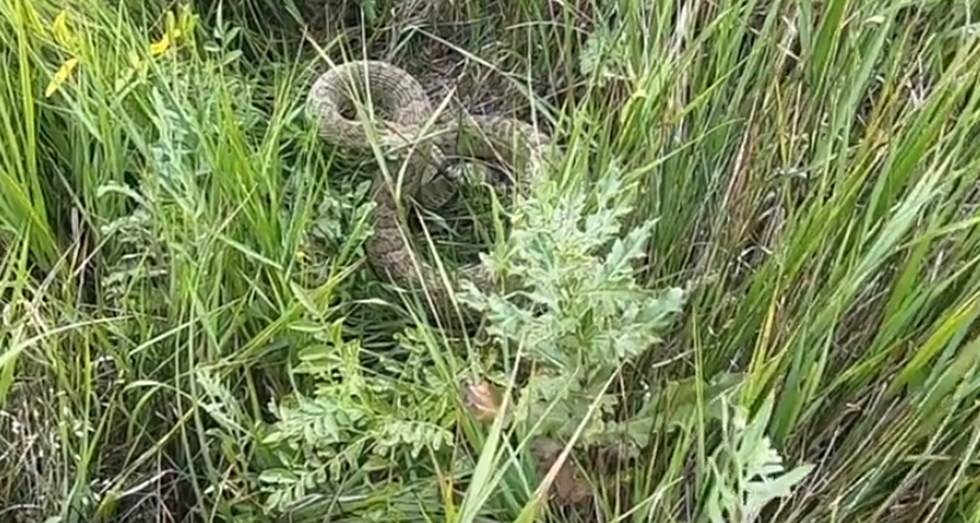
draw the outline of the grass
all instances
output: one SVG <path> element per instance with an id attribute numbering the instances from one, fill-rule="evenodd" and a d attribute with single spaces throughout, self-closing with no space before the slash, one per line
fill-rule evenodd
<path id="1" fill-rule="evenodd" d="M 980 57 L 972 4 L 723 0 L 718 2 L 366 2 L 361 10 L 336 3 L 173 4 L 2 0 L 0 119 L 0 301 L 0 521 L 345 521 L 860 522 L 980 521 L 977 414 L 980 292 L 977 204 Z M 460 293 L 459 308 L 481 311 L 482 325 L 468 329 L 427 313 L 421 299 L 380 282 L 365 262 L 362 245 L 372 230 L 368 190 L 375 162 L 323 144 L 302 103 L 311 80 L 327 67 L 324 55 L 336 61 L 365 56 L 389 59 L 424 79 L 438 104 L 454 84 L 463 103 L 514 115 L 548 130 L 558 144 L 549 176 L 511 209 L 510 234 L 498 236 L 490 257 L 524 292 Z M 455 264 L 448 234 L 428 220 L 447 268 Z"/>

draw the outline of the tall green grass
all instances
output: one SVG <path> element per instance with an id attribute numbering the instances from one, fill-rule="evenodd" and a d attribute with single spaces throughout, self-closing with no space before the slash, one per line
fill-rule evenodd
<path id="1" fill-rule="evenodd" d="M 0 126 L 0 243 L 3 247 L 0 380 L 0 521 L 124 521 L 165 514 L 206 521 L 365 521 L 979 521 L 977 389 L 978 234 L 978 48 L 970 4 L 807 1 L 635 2 L 368 2 L 359 29 L 303 34 L 297 13 L 340 23 L 340 3 L 328 3 L 326 14 L 308 5 L 123 3 L 3 0 Z M 514 234 L 498 239 L 496 259 L 535 294 L 462 295 L 461 307 L 485 306 L 482 328 L 467 332 L 427 314 L 419 301 L 378 282 L 364 260 L 363 241 L 371 232 L 368 192 L 373 162 L 324 146 L 302 104 L 309 84 L 331 59 L 383 55 L 420 76 L 431 72 L 434 41 L 502 95 L 497 105 L 550 130 L 558 145 L 550 178 L 514 211 Z M 546 437 L 566 451 L 548 474 L 535 450 Z M 779 484 L 756 481 L 780 459 L 787 474 Z M 480 424 L 472 402 L 491 411 L 508 413 Z M 519 393 L 501 405 L 489 391 Z M 632 447 L 629 459 L 609 448 Z"/>

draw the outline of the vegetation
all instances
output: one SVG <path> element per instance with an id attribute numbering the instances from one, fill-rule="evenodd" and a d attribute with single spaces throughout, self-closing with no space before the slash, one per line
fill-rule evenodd
<path id="1" fill-rule="evenodd" d="M 0 103 L 0 303 L 0 521 L 330 521 L 865 522 L 980 521 L 978 393 L 980 389 L 980 221 L 977 216 L 980 51 L 972 3 L 721 0 L 717 2 L 376 0 L 349 5 L 339 2 L 143 2 L 2 0 Z M 370 191 L 378 161 L 325 146 L 303 104 L 312 79 L 334 62 L 365 57 L 387 59 L 415 74 L 432 90 L 434 104 L 505 113 L 534 123 L 555 139 L 549 177 L 512 202 L 475 186 L 440 217 L 422 217 L 431 241 L 415 237 L 421 253 L 438 252 L 447 270 L 478 252 L 517 285 L 486 294 L 469 287 L 457 296 L 459 317 L 475 312 L 479 326 L 428 313 L 424 297 L 386 285 L 365 262 L 363 243 L 372 234 Z"/>

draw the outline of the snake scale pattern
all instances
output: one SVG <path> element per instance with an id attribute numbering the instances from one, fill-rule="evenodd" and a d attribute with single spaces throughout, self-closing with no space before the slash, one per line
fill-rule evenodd
<path id="1" fill-rule="evenodd" d="M 379 175 L 374 181 L 373 196 L 375 203 L 374 232 L 365 245 L 367 257 L 377 273 L 391 282 L 414 289 L 423 289 L 435 300 L 444 301 L 463 277 L 486 291 L 495 284 L 490 271 L 481 264 L 468 266 L 444 280 L 440 272 L 417 256 L 409 240 L 408 230 L 399 211 L 399 198 L 408 195 L 425 208 L 436 208 L 450 199 L 460 182 L 458 175 L 442 168 L 448 155 L 494 163 L 511 172 L 521 187 L 540 174 L 549 137 L 523 121 L 499 116 L 479 116 L 464 113 L 452 118 L 439 118 L 419 81 L 406 71 L 384 61 L 365 60 L 345 63 L 330 69 L 317 78 L 310 88 L 307 101 L 317 119 L 320 138 L 332 145 L 362 152 L 372 152 L 372 141 L 379 145 L 386 158 L 405 159 L 401 191 L 394 191 L 391 183 Z M 383 118 L 374 117 L 366 120 L 356 116 L 358 101 L 367 104 L 367 100 Z M 399 168 L 390 170 L 394 177 L 398 177 Z"/>

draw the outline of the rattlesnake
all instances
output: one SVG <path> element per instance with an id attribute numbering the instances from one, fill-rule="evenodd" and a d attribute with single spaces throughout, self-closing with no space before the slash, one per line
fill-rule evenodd
<path id="1" fill-rule="evenodd" d="M 540 173 L 549 137 L 522 121 L 504 117 L 463 114 L 457 119 L 434 118 L 435 111 L 420 82 L 406 71 L 384 61 L 363 60 L 333 67 L 316 79 L 308 92 L 308 101 L 315 117 L 319 117 L 319 136 L 330 144 L 362 151 L 372 151 L 368 128 L 359 118 L 345 116 L 356 112 L 356 101 L 366 99 L 355 95 L 366 92 L 372 106 L 382 111 L 384 119 L 375 117 L 376 140 L 383 152 L 401 157 L 408 156 L 404 169 L 404 194 L 415 197 L 425 207 L 437 207 L 446 202 L 453 193 L 459 180 L 442 169 L 446 153 L 497 163 L 510 168 L 523 186 Z M 367 257 L 377 273 L 392 282 L 416 289 L 424 288 L 435 300 L 443 301 L 461 278 L 467 278 L 483 290 L 489 289 L 495 282 L 490 271 L 482 263 L 466 267 L 446 282 L 437 270 L 416 256 L 403 231 L 403 221 L 399 216 L 398 193 L 379 175 L 372 192 L 375 203 L 374 232 L 365 245 Z M 398 169 L 392 169 L 393 178 L 398 176 Z"/>

